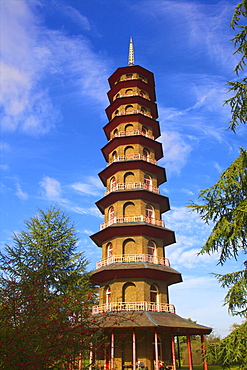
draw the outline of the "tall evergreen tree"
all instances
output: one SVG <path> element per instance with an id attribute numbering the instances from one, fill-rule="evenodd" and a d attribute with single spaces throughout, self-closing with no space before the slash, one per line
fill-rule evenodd
<path id="1" fill-rule="evenodd" d="M 239 255 L 246 257 L 247 251 L 247 150 L 241 149 L 239 157 L 225 170 L 216 184 L 211 187 L 200 192 L 199 197 L 203 204 L 197 204 L 193 202 L 189 205 L 191 209 L 199 213 L 202 219 L 207 223 L 213 222 L 214 226 L 208 239 L 200 252 L 201 254 L 206 253 L 220 252 L 219 263 L 222 264 L 229 258 L 239 259 Z M 246 316 L 247 312 L 247 262 L 244 257 L 241 267 L 239 271 L 223 275 L 215 274 L 221 285 L 228 288 L 228 292 L 225 298 L 225 304 L 228 305 L 229 311 L 234 315 Z M 247 16 L 247 0 L 244 0 L 237 5 L 230 24 L 233 29 L 239 31 L 232 40 L 236 49 L 235 54 L 240 54 L 240 60 L 234 70 L 238 77 L 246 64 L 247 52 L 247 28 L 245 20 Z M 228 82 L 230 92 L 235 92 L 234 96 L 224 102 L 229 105 L 231 109 L 232 117 L 229 128 L 235 132 L 238 124 L 246 124 L 247 116 L 247 78 L 236 81 Z"/>
<path id="2" fill-rule="evenodd" d="M 87 262 L 82 253 L 76 253 L 76 245 L 78 240 L 75 228 L 66 214 L 55 206 L 45 212 L 41 211 L 25 223 L 27 229 L 13 235 L 13 246 L 7 245 L 4 253 L 0 253 L 0 258 L 2 274 L 0 280 L 0 369 L 22 369 L 29 370 L 57 369 L 60 365 L 78 358 L 82 352 L 88 351 L 98 332 L 96 324 L 92 325 L 92 319 L 90 307 L 94 300 L 94 293 L 86 270 Z"/>

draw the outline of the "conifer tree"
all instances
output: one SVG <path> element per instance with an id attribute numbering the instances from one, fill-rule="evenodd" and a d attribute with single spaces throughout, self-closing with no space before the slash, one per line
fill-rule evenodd
<path id="1" fill-rule="evenodd" d="M 91 343 L 100 334 L 95 322 L 93 327 L 90 307 L 94 300 L 94 293 L 86 270 L 87 262 L 82 253 L 76 253 L 76 245 L 78 240 L 75 228 L 66 214 L 55 206 L 50 208 L 45 212 L 41 211 L 25 223 L 26 229 L 18 233 L 14 233 L 13 240 L 13 246 L 7 245 L 4 253 L 0 255 L 1 268 L 2 272 L 0 280 L 0 369 L 23 369 L 27 370 L 59 369 L 68 362 L 77 361 L 81 355 L 89 350 Z"/>
<path id="2" fill-rule="evenodd" d="M 207 223 L 213 222 L 214 226 L 206 243 L 201 249 L 200 254 L 218 252 L 220 253 L 219 260 L 219 264 L 224 264 L 228 258 L 233 258 L 238 259 L 240 255 L 244 257 L 239 270 L 225 275 L 215 274 L 222 287 L 229 288 L 225 298 L 225 302 L 231 314 L 235 315 L 246 316 L 247 312 L 247 261 L 245 261 L 247 250 L 247 150 L 240 148 L 240 155 L 223 173 L 217 183 L 211 187 L 200 192 L 199 197 L 203 204 L 190 203 L 189 207 L 200 214 L 201 218 Z M 247 52 L 247 26 L 244 22 L 247 15 L 247 0 L 244 0 L 236 6 L 230 25 L 234 30 L 238 29 L 239 32 L 234 36 L 232 40 L 237 50 L 233 53 L 241 55 L 239 63 L 235 67 L 234 72 L 239 76 L 240 72 L 243 71 L 246 64 Z M 228 82 L 229 91 L 236 94 L 232 97 L 224 102 L 230 106 L 232 117 L 229 128 L 234 132 L 239 124 L 246 124 L 247 116 L 247 78 L 236 81 Z"/>

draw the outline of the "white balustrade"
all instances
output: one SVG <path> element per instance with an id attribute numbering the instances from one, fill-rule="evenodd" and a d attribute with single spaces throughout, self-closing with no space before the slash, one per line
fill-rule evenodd
<path id="1" fill-rule="evenodd" d="M 113 217 L 108 220 L 100 225 L 100 230 L 102 230 L 114 224 L 134 223 L 146 223 L 161 227 L 164 227 L 164 221 L 160 219 L 156 219 L 151 217 L 149 217 L 142 215 L 134 215 L 136 216 L 117 217 Z"/>
<path id="2" fill-rule="evenodd" d="M 132 136 L 141 135 L 143 136 L 151 139 L 154 140 L 154 136 L 142 131 L 138 130 L 134 130 L 130 131 L 121 131 L 114 133 L 114 135 L 112 139 L 111 140 L 115 137 L 119 137 Z"/>
<path id="3" fill-rule="evenodd" d="M 147 112 L 140 110 L 130 110 L 128 111 L 120 111 L 114 114 L 114 117 L 113 115 L 112 119 L 116 116 L 128 115 L 135 114 L 139 114 L 139 113 L 149 117 L 152 118 L 152 115 L 148 112 Z"/>
<path id="4" fill-rule="evenodd" d="M 113 302 L 109 304 L 99 305 L 93 306 L 92 311 L 93 315 L 102 313 L 118 311 L 147 311 L 158 312 L 175 313 L 175 306 L 171 304 L 166 304 L 150 302 Z"/>
<path id="5" fill-rule="evenodd" d="M 144 94 L 133 93 L 131 94 L 125 94 L 117 95 L 114 100 L 118 99 L 119 98 L 127 97 L 138 96 L 142 97 L 148 100 L 150 100 L 150 99 L 149 97 L 144 95 Z"/>
<path id="6" fill-rule="evenodd" d="M 134 160 L 141 160 L 154 164 L 155 164 L 158 162 L 154 159 L 141 154 L 132 154 L 130 155 L 120 155 L 115 157 L 111 159 L 107 165 L 109 166 L 111 164 L 115 162 L 129 161 Z"/>
<path id="7" fill-rule="evenodd" d="M 159 188 L 145 183 L 140 182 L 137 182 L 133 183 L 121 183 L 113 185 L 110 189 L 106 190 L 105 195 L 107 195 L 112 192 L 116 191 L 129 190 L 142 190 L 142 189 L 150 191 L 155 193 L 160 194 Z"/>
<path id="8" fill-rule="evenodd" d="M 113 255 L 109 257 L 96 262 L 96 269 L 109 265 L 113 263 L 117 263 L 146 262 L 170 267 L 170 264 L 169 259 L 152 255 L 144 254 L 139 255 L 135 254 L 130 254 L 132 255 Z"/>

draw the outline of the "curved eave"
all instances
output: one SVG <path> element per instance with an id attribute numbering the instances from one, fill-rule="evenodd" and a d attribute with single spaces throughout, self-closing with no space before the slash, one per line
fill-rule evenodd
<path id="1" fill-rule="evenodd" d="M 149 202 L 159 204 L 161 214 L 169 210 L 170 209 L 169 198 L 160 194 L 154 193 L 144 189 L 142 190 L 133 190 L 115 191 L 110 193 L 98 201 L 96 203 L 96 207 L 97 206 L 103 215 L 105 208 L 118 201 L 130 200 L 139 199 L 145 200 Z"/>
<path id="2" fill-rule="evenodd" d="M 149 96 L 150 100 L 154 102 L 156 101 L 156 97 L 154 88 L 146 83 L 139 79 L 130 79 L 132 80 L 128 80 L 120 81 L 112 87 L 112 89 L 107 93 L 110 103 L 114 102 L 113 101 L 113 97 L 122 89 L 136 87 L 144 91 L 149 94 Z"/>
<path id="3" fill-rule="evenodd" d="M 169 331 L 176 335 L 183 336 L 188 334 L 191 335 L 206 335 L 211 333 L 212 328 L 204 326 L 199 324 L 193 323 L 185 319 L 174 313 L 154 312 L 146 311 L 136 312 L 138 311 L 125 312 L 119 311 L 121 312 L 110 312 L 94 316 L 98 318 L 100 326 L 104 328 L 110 328 L 114 327 L 114 330 L 119 330 L 129 328 L 144 329 L 142 328 L 154 330 L 155 329 Z"/>
<path id="4" fill-rule="evenodd" d="M 155 139 L 159 137 L 160 135 L 160 131 L 159 122 L 147 116 L 140 114 L 131 114 L 133 115 L 116 116 L 109 122 L 103 128 L 107 138 L 109 141 L 110 135 L 110 134 L 119 124 L 124 123 L 134 122 L 138 122 L 151 128 L 152 128 L 153 134 Z"/>
<path id="5" fill-rule="evenodd" d="M 116 224 L 105 228 L 94 234 L 90 237 L 94 242 L 97 246 L 101 247 L 103 243 L 117 236 L 119 237 L 123 236 L 138 236 L 138 235 L 161 239 L 163 246 L 167 246 L 176 242 L 175 235 L 173 231 L 166 228 L 159 227 L 149 224 L 134 223 L 136 224 Z"/>
<path id="6" fill-rule="evenodd" d="M 108 178 L 109 178 L 115 174 L 119 171 L 130 171 L 135 169 L 139 169 L 148 173 L 155 174 L 157 177 L 158 186 L 163 183 L 166 182 L 166 175 L 165 170 L 164 168 L 150 163 L 142 160 L 134 160 L 132 161 L 114 162 L 103 170 L 102 170 L 98 175 L 105 187 L 106 186 L 106 182 Z"/>
<path id="7" fill-rule="evenodd" d="M 147 147 L 155 151 L 155 159 L 158 160 L 163 157 L 162 143 L 153 140 L 142 135 L 136 135 L 134 136 L 133 136 L 116 137 L 107 143 L 101 150 L 103 154 L 106 161 L 108 161 L 108 157 L 111 152 L 119 146 L 121 145 L 138 144 L 142 145 L 143 147 Z"/>
<path id="8" fill-rule="evenodd" d="M 138 96 L 130 96 L 126 97 L 123 97 L 119 99 L 117 99 L 113 102 L 105 109 L 109 121 L 112 117 L 113 112 L 118 109 L 121 105 L 138 104 L 147 108 L 150 109 L 153 119 L 157 119 L 158 115 L 157 107 L 156 103 L 146 99 L 144 97 Z"/>
<path id="9" fill-rule="evenodd" d="M 115 85 L 115 83 L 121 75 L 131 73 L 138 73 L 142 75 L 148 79 L 148 85 L 150 85 L 153 87 L 155 86 L 154 81 L 154 77 L 153 73 L 146 69 L 138 65 L 135 65 L 131 66 L 119 67 L 108 79 L 109 84 L 111 88 Z"/>
<path id="10" fill-rule="evenodd" d="M 94 283 L 98 284 L 102 284 L 108 281 L 120 279 L 124 279 L 128 278 L 135 279 L 144 278 L 166 282 L 168 286 L 177 283 L 182 282 L 182 278 L 181 274 L 177 271 L 169 267 L 147 263 L 143 263 L 124 263 L 112 264 L 101 268 L 92 272 L 91 279 Z"/>

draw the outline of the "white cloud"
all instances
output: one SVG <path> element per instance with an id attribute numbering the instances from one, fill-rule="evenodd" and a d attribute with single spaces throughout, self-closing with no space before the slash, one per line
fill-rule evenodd
<path id="1" fill-rule="evenodd" d="M 214 162 L 214 166 L 216 170 L 220 173 L 222 173 L 224 169 L 224 168 L 220 166 L 218 162 Z"/>
<path id="2" fill-rule="evenodd" d="M 71 187 L 75 190 L 81 193 L 98 196 L 102 194 L 103 190 L 103 186 L 101 182 L 98 177 L 96 178 L 92 176 L 86 177 L 87 183 L 83 183 L 79 182 L 72 184 Z"/>
<path id="3" fill-rule="evenodd" d="M 182 187 L 181 191 L 186 194 L 189 195 L 194 195 L 194 194 L 191 190 L 183 188 Z"/>
<path id="4" fill-rule="evenodd" d="M 0 169 L 4 170 L 4 171 L 9 169 L 9 166 L 6 164 L 0 164 Z"/>
<path id="5" fill-rule="evenodd" d="M 56 108 L 50 96 L 49 88 L 51 79 L 56 79 L 56 83 L 63 89 L 65 85 L 84 98 L 92 98 L 97 102 L 106 102 L 105 92 L 107 88 L 106 64 L 105 59 L 99 57 L 92 51 L 89 43 L 81 36 L 71 38 L 61 31 L 48 30 L 42 27 L 39 19 L 34 14 L 31 9 L 35 4 L 24 1 L 11 0 L 1 2 L 1 35 L 5 35 L 1 40 L 1 88 L 2 96 L 1 101 L 2 111 L 1 124 L 3 130 L 12 131 L 18 130 L 30 135 L 44 134 L 51 130 L 61 118 L 61 113 Z M 86 29 L 90 28 L 87 19 L 71 6 L 67 7 L 69 16 Z"/>
<path id="6" fill-rule="evenodd" d="M 162 131 L 161 137 L 160 139 L 163 145 L 164 151 L 164 159 L 160 162 L 164 162 L 166 168 L 169 173 L 180 173 L 181 168 L 186 164 L 187 160 L 192 148 L 189 144 L 184 141 L 182 137 L 178 132 L 172 131 Z"/>
<path id="7" fill-rule="evenodd" d="M 9 151 L 10 149 L 10 145 L 8 143 L 1 141 L 0 144 L 0 151 L 3 151 L 1 152 L 5 151 Z"/>
<path id="8" fill-rule="evenodd" d="M 186 207 L 173 207 L 164 218 L 166 227 L 172 230 L 176 230 L 176 243 L 167 248 L 167 256 L 175 269 L 179 269 L 183 267 L 188 269 L 197 268 L 200 266 L 204 266 L 208 264 L 217 263 L 218 257 L 217 252 L 212 255 L 197 255 L 200 250 L 203 246 L 210 233 L 211 227 L 210 225 L 206 225 L 201 219 L 198 214 L 194 212 L 190 213 Z"/>
<path id="9" fill-rule="evenodd" d="M 65 16 L 69 17 L 83 29 L 89 31 L 91 28 L 89 20 L 77 10 L 71 6 L 61 6 L 60 10 L 62 11 Z"/>
<path id="10" fill-rule="evenodd" d="M 99 210 L 98 210 L 96 206 L 94 207 L 85 208 L 77 206 L 73 206 L 69 208 L 73 211 L 80 214 L 87 214 L 102 218 L 102 215 Z"/>
<path id="11" fill-rule="evenodd" d="M 15 194 L 16 194 L 17 197 L 23 200 L 27 200 L 28 198 L 28 194 L 22 190 L 21 185 L 18 183 L 16 183 L 16 189 L 17 189 Z"/>
<path id="12" fill-rule="evenodd" d="M 60 182 L 57 180 L 48 176 L 44 176 L 42 181 L 39 183 L 41 187 L 42 191 L 43 197 L 49 200 L 58 200 L 61 196 L 62 192 Z"/>

